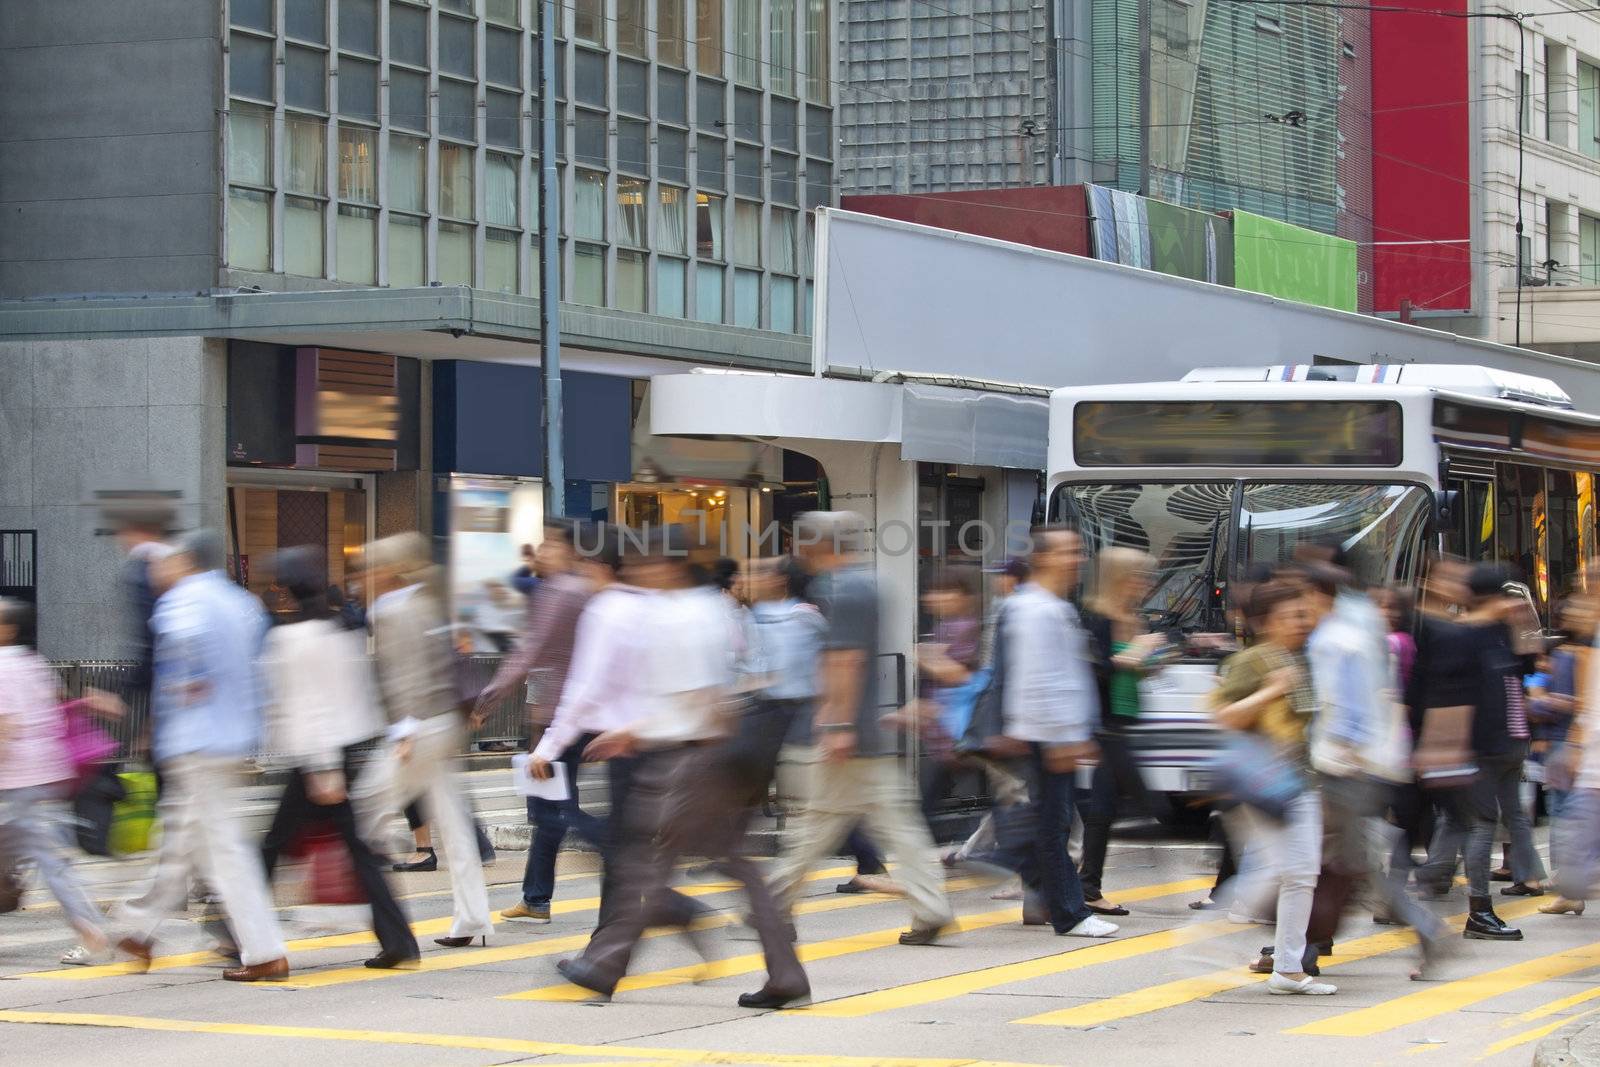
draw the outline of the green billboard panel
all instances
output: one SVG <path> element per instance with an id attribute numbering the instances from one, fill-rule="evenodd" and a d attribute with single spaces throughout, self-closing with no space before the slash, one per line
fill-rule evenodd
<path id="1" fill-rule="evenodd" d="M 1357 250 L 1354 242 L 1247 212 L 1232 211 L 1236 287 L 1309 304 L 1349 311 L 1357 311 Z"/>

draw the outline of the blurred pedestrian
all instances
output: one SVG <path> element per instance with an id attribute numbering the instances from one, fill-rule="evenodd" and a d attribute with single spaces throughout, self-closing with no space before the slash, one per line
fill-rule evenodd
<path id="1" fill-rule="evenodd" d="M 531 544 L 523 544 L 520 549 L 521 565 L 511 574 L 510 583 L 512 588 L 525 596 L 531 595 L 536 588 L 540 580 L 536 549 Z"/>
<path id="2" fill-rule="evenodd" d="M 289 766 L 289 778 L 261 847 L 262 862 L 270 883 L 281 851 L 294 844 L 309 825 L 329 822 L 341 840 L 370 909 L 381 952 L 365 962 L 370 969 L 402 967 L 419 959 L 417 942 L 383 872 L 386 864 L 360 835 L 348 792 L 370 768 L 386 727 L 378 706 L 364 639 L 340 626 L 327 600 L 321 552 L 303 547 L 281 551 L 274 562 L 275 576 L 296 601 L 295 615 L 266 634 L 261 660 L 270 752 Z"/>
<path id="3" fill-rule="evenodd" d="M 450 872 L 454 918 L 448 935 L 434 940 L 445 947 L 463 947 L 493 930 L 485 883 L 468 806 L 456 780 L 453 763 L 466 746 L 466 718 L 455 683 L 450 633 L 436 592 L 437 576 L 422 535 L 407 533 L 379 539 L 364 551 L 365 579 L 378 596 L 371 613 L 374 642 L 377 689 L 390 726 L 388 746 L 359 784 L 356 805 L 366 838 L 375 840 L 377 827 L 389 813 L 421 798 L 429 824 L 441 839 Z"/>
<path id="4" fill-rule="evenodd" d="M 525 693 L 534 774 L 545 779 L 552 759 L 538 755 L 538 746 L 563 696 L 574 652 L 578 622 L 596 587 L 586 575 L 580 573 L 573 545 L 573 525 L 551 519 L 534 557 L 538 583 L 529 597 L 526 618 L 518 644 L 477 699 L 475 718 L 482 719 L 493 707 L 514 694 Z M 605 822 L 580 808 L 577 786 L 578 773 L 587 734 L 553 756 L 564 765 L 568 794 L 564 800 L 527 798 L 528 819 L 535 827 L 524 871 L 521 901 L 501 913 L 503 919 L 543 924 L 549 922 L 557 856 L 569 828 L 601 851 L 605 844 Z M 610 575 L 615 563 L 615 546 L 611 546 L 603 571 Z"/>
<path id="5" fill-rule="evenodd" d="M 152 623 L 154 638 L 153 755 L 165 785 L 157 807 L 163 830 L 156 873 L 150 890 L 141 899 L 123 904 L 116 916 L 119 925 L 131 931 L 118 945 L 148 969 L 160 924 L 184 908 L 191 873 L 202 873 L 221 900 L 233 941 L 222 950 L 237 950 L 240 966 L 223 971 L 227 981 L 281 980 L 290 970 L 258 853 L 248 842 L 234 793 L 245 783 L 248 758 L 259 750 L 262 730 L 260 681 L 255 667 L 268 622 L 259 602 L 224 576 L 222 539 L 211 530 L 199 530 L 184 536 L 176 553 L 161 561 L 157 588 L 160 593 Z"/>
<path id="6" fill-rule="evenodd" d="M 790 912 L 804 876 L 823 858 L 831 854 L 859 822 L 875 842 L 883 844 L 897 864 L 896 881 L 905 888 L 912 915 L 912 927 L 899 938 L 903 944 L 932 944 L 954 917 L 943 891 L 941 872 L 930 856 L 932 841 L 896 765 L 894 739 L 881 724 L 877 676 L 879 629 L 878 592 L 870 564 L 861 561 L 866 531 L 862 517 L 850 512 L 808 512 L 795 520 L 795 552 L 813 576 L 812 591 L 826 623 L 822 644 L 820 695 L 812 725 L 822 759 L 812 766 L 804 805 L 773 869 L 772 892 L 783 912 Z"/>
<path id="7" fill-rule="evenodd" d="M 950 572 L 932 579 L 922 596 L 923 608 L 932 621 L 932 627 L 916 650 L 919 676 L 918 710 L 913 719 L 930 766 L 923 780 L 922 807 L 930 827 L 962 771 L 976 768 L 956 750 L 956 744 L 964 734 L 983 678 L 974 678 L 980 668 L 981 621 L 974 587 L 962 572 Z"/>
<path id="8" fill-rule="evenodd" d="M 74 769 L 64 742 L 56 675 L 36 651 L 33 606 L 19 600 L 0 597 L 0 870 L 16 864 L 32 864 L 80 938 L 81 963 L 96 962 L 108 956 L 109 946 L 100 911 L 91 903 L 67 856 L 63 802 L 72 792 Z"/>
<path id="9" fill-rule="evenodd" d="M 1566 796 L 1566 783 L 1552 781 L 1547 768 L 1561 764 L 1560 754 L 1577 711 L 1580 682 L 1584 675 L 1595 634 L 1592 595 L 1585 591 L 1570 595 L 1557 612 L 1561 638 L 1542 660 L 1542 679 L 1536 691 L 1530 685 L 1528 695 L 1528 710 L 1532 740 L 1529 758 L 1539 765 L 1547 812 L 1552 822 L 1559 818 Z"/>

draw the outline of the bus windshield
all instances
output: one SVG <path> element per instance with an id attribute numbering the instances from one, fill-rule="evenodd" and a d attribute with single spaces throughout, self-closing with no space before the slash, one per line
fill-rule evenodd
<path id="1" fill-rule="evenodd" d="M 1299 545 L 1337 539 L 1344 547 L 1359 578 L 1368 585 L 1412 580 L 1418 570 L 1431 499 L 1427 490 L 1417 485 L 1325 482 L 1288 483 L 1244 481 L 1236 510 L 1234 482 L 1075 483 L 1058 487 L 1051 513 L 1077 527 L 1091 558 L 1107 546 L 1125 546 L 1145 551 L 1155 559 L 1152 590 L 1144 609 L 1156 626 L 1190 633 L 1227 631 L 1226 595 L 1229 579 L 1253 564 L 1275 565 L 1291 561 Z"/>

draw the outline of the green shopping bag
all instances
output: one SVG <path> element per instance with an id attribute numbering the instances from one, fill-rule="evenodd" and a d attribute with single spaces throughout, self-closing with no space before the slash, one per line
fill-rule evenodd
<path id="1" fill-rule="evenodd" d="M 149 771 L 122 772 L 117 776 L 125 791 L 124 799 L 114 804 L 109 835 L 109 844 L 113 855 L 125 855 L 147 851 L 150 847 L 150 840 L 156 812 L 156 785 L 154 772 Z"/>

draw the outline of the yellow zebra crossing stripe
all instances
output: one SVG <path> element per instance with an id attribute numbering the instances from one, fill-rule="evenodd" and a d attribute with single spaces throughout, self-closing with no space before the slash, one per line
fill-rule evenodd
<path id="1" fill-rule="evenodd" d="M 1084 947 L 1060 951 L 1047 956 L 861 994 L 795 1010 L 801 1015 L 852 1018 L 932 1003 L 1007 984 L 1140 956 L 1228 933 L 1233 928 L 1224 921 L 1188 925 L 1171 930 L 1090 944 Z M 1131 903 L 1209 888 L 1214 878 L 1196 878 L 1115 892 L 1116 899 Z"/>
<path id="2" fill-rule="evenodd" d="M 1238 967 L 1152 986 L 1092 1002 L 1017 1020 L 1020 1024 L 1078 1027 L 1089 1027 L 1191 1003 L 1219 993 L 1265 981 L 1266 976 L 1249 973 L 1242 962 Z M 1338 944 L 1336 954 L 1323 964 L 1324 968 L 1374 957 L 1409 947 L 1417 942 L 1410 930 L 1385 932 Z M 1520 901 L 1500 908 L 1500 914 L 1507 918 L 1516 918 L 1534 912 L 1538 901 Z M 1466 918 L 1464 912 L 1445 921 L 1459 930 Z"/>
<path id="3" fill-rule="evenodd" d="M 1600 941 L 1589 945 L 1526 961 L 1435 986 L 1376 1005 L 1332 1016 L 1288 1030 L 1290 1034 L 1349 1037 L 1366 1037 L 1463 1009 L 1490 999 L 1553 979 L 1600 966 Z"/>
<path id="4" fill-rule="evenodd" d="M 1477 1059 L 1487 1059 L 1504 1052 L 1540 1039 L 1566 1026 L 1577 1019 L 1593 1014 L 1600 1008 L 1592 1008 L 1571 1016 L 1562 1017 L 1490 1045 Z"/>

